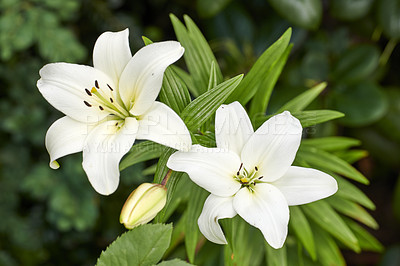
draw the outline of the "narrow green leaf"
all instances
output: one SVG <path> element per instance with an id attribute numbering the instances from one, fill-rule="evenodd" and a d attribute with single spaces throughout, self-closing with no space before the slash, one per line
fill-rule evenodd
<path id="1" fill-rule="evenodd" d="M 345 219 L 345 221 L 357 238 L 361 248 L 366 251 L 381 252 L 385 249 L 384 248 L 382 244 L 373 236 L 356 222 L 350 219 Z"/>
<path id="2" fill-rule="evenodd" d="M 286 49 L 280 58 L 276 61 L 274 63 L 266 74 L 263 81 L 261 86 L 258 89 L 253 99 L 252 98 L 249 114 L 250 117 L 254 117 L 258 114 L 264 114 L 268 106 L 269 100 L 274 87 L 286 63 L 291 50 L 293 46 L 291 43 Z"/>
<path id="3" fill-rule="evenodd" d="M 336 195 L 341 197 L 358 203 L 367 208 L 371 210 L 375 210 L 375 206 L 373 202 L 358 188 L 350 182 L 344 178 L 341 177 L 337 175 L 331 174 L 334 176 L 338 183 L 338 190 L 336 194 Z"/>
<path id="4" fill-rule="evenodd" d="M 146 224 L 135 228 L 134 229 L 123 234 L 114 241 L 106 250 L 102 252 L 97 262 L 96 266 L 123 265 L 152 265 L 158 262 L 168 247 L 171 239 L 172 229 L 172 224 Z"/>
<path id="5" fill-rule="evenodd" d="M 210 68 L 213 61 L 217 62 L 206 40 L 198 28 L 188 16 L 184 16 L 186 27 L 183 24 L 177 17 L 172 14 L 170 16 L 177 38 L 185 49 L 184 57 L 186 64 L 193 79 L 193 83 L 196 87 L 196 91 L 200 94 L 204 93 L 207 89 Z M 216 65 L 217 81 L 222 82 L 222 75 L 218 65 Z"/>
<path id="6" fill-rule="evenodd" d="M 287 256 L 286 245 L 279 249 L 275 249 L 270 246 L 267 242 L 265 242 L 265 246 L 266 254 L 265 252 L 266 261 L 268 266 L 286 266 L 288 265 L 287 260 Z"/>
<path id="7" fill-rule="evenodd" d="M 322 150 L 327 151 L 333 151 L 344 150 L 348 149 L 352 147 L 361 145 L 361 141 L 352 138 L 339 136 L 335 136 L 331 137 L 316 138 L 308 139 L 303 139 L 301 145 L 315 147 Z"/>
<path id="8" fill-rule="evenodd" d="M 302 93 L 285 104 L 276 112 L 280 113 L 284 111 L 289 111 L 293 113 L 296 112 L 302 111 L 326 88 L 327 84 L 326 82 L 322 82 Z"/>
<path id="9" fill-rule="evenodd" d="M 186 71 L 175 65 L 168 66 L 173 69 L 176 74 L 183 80 L 184 84 L 186 84 L 189 91 L 196 97 L 197 97 L 200 95 L 200 91 L 198 91 L 196 86 L 194 85 L 193 80 L 190 74 L 186 72 Z"/>
<path id="10" fill-rule="evenodd" d="M 338 151 L 334 153 L 337 156 L 347 162 L 351 164 L 352 164 L 358 161 L 363 158 L 367 157 L 369 153 L 365 150 L 346 150 L 348 151 L 341 150 L 343 151 Z"/>
<path id="11" fill-rule="evenodd" d="M 200 233 L 197 222 L 203 207 L 205 200 L 208 195 L 207 191 L 197 186 L 191 186 L 191 190 L 190 197 L 188 202 L 186 222 L 185 233 L 186 231 L 185 238 L 185 243 L 187 255 L 190 262 L 193 263 L 195 258 L 195 253 Z"/>
<path id="12" fill-rule="evenodd" d="M 216 70 L 215 63 L 216 62 L 212 61 L 210 72 L 209 80 L 208 85 L 207 92 L 218 85 L 217 74 Z"/>
<path id="13" fill-rule="evenodd" d="M 142 39 L 145 45 L 148 45 L 153 43 L 153 41 L 148 38 L 144 36 L 142 36 Z"/>
<path id="14" fill-rule="evenodd" d="M 332 110 L 311 110 L 307 111 L 303 111 L 292 113 L 292 115 L 299 119 L 303 128 L 311 126 L 325 122 L 335 119 L 340 118 L 344 116 L 344 114 L 340 112 Z"/>
<path id="15" fill-rule="evenodd" d="M 159 95 L 161 102 L 163 102 L 169 106 L 179 115 L 183 110 L 191 101 L 190 95 L 185 83 L 183 81 L 178 75 L 172 68 L 168 67 L 165 72 L 164 75 L 162 87 Z"/>
<path id="16" fill-rule="evenodd" d="M 193 101 L 182 111 L 181 116 L 183 119 L 189 130 L 193 131 L 197 129 L 211 117 L 220 106 L 220 105 L 224 103 L 227 98 L 238 85 L 242 79 L 243 75 L 239 75 L 220 84 L 216 87 L 211 90 L 204 93 Z"/>
<path id="17" fill-rule="evenodd" d="M 134 164 L 152 159 L 154 159 L 161 156 L 163 149 L 164 151 L 164 147 L 160 144 L 150 141 L 144 141 L 137 144 L 133 145 L 131 149 L 127 155 L 125 155 L 119 166 L 120 171 L 121 171 Z"/>
<path id="18" fill-rule="evenodd" d="M 346 263 L 338 246 L 332 237 L 323 230 L 314 224 L 313 228 L 317 249 L 317 254 L 319 259 L 320 265 L 327 266 L 345 266 Z"/>
<path id="19" fill-rule="evenodd" d="M 378 229 L 378 225 L 374 218 L 362 207 L 356 203 L 347 199 L 343 198 L 339 196 L 336 195 L 331 197 L 326 200 L 333 208 L 339 212 L 352 218 L 374 229 Z"/>
<path id="20" fill-rule="evenodd" d="M 228 102 L 239 101 L 242 105 L 246 105 L 246 104 L 256 93 L 260 86 L 262 86 L 266 75 L 274 65 L 275 62 L 283 55 L 287 48 L 289 44 L 290 39 L 292 31 L 290 27 L 283 35 L 262 54 L 258 59 L 250 70 L 245 76 L 243 80 L 237 88 L 228 99 Z"/>
<path id="21" fill-rule="evenodd" d="M 342 243 L 356 252 L 360 252 L 360 248 L 358 244 L 357 239 L 352 232 L 347 226 L 343 220 L 332 208 L 329 204 L 324 201 L 320 200 L 320 201 L 315 202 L 301 206 L 302 210 L 304 211 L 308 218 L 312 220 L 322 228 L 336 238 L 342 242 Z M 317 250 L 318 254 L 319 247 L 317 243 Z M 317 237 L 314 233 L 315 239 Z"/>
<path id="22" fill-rule="evenodd" d="M 290 207 L 290 220 L 289 225 L 293 230 L 296 235 L 304 247 L 308 252 L 313 260 L 316 260 L 316 250 L 314 242 L 313 232 L 312 231 L 309 223 L 306 217 L 301 209 L 297 206 L 294 206 Z"/>
<path id="23" fill-rule="evenodd" d="M 194 265 L 189 263 L 188 263 L 179 259 L 174 259 L 172 260 L 164 261 L 156 265 L 161 266 L 187 266 Z"/>
<path id="24" fill-rule="evenodd" d="M 324 169 L 329 170 L 342 175 L 349 178 L 364 184 L 369 184 L 369 180 L 356 169 L 347 162 L 332 154 L 319 149 L 303 146 L 301 146 L 297 154 L 297 156 L 304 160 L 313 167 L 318 168 L 324 170 Z"/>

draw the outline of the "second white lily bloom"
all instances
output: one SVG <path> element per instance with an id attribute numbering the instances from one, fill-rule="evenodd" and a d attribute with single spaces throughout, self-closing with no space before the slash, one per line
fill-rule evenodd
<path id="1" fill-rule="evenodd" d="M 129 33 L 127 29 L 116 33 L 108 32 L 103 33 L 97 40 L 93 52 L 93 67 L 66 63 L 56 63 L 45 65 L 40 71 L 41 79 L 36 83 L 39 90 L 46 100 L 57 109 L 66 115 L 53 123 L 46 134 L 46 147 L 50 155 L 50 166 L 55 169 L 59 167 L 56 160 L 63 156 L 77 152 L 83 151 L 83 167 L 93 187 L 101 194 L 108 195 L 115 191 L 119 182 L 119 163 L 121 159 L 130 149 L 136 139 L 147 139 L 181 150 L 188 150 L 191 145 L 191 137 L 183 121 L 173 110 L 163 103 L 155 101 L 160 91 L 165 69 L 180 58 L 184 52 L 184 48 L 177 41 L 169 41 L 151 44 L 142 48 L 133 57 L 130 50 L 128 38 Z"/>
<path id="2" fill-rule="evenodd" d="M 287 111 L 272 117 L 254 132 L 249 118 L 245 110 L 238 102 L 227 105 L 223 105 L 216 111 L 215 128 L 217 148 L 207 148 L 194 144 L 189 152 L 176 152 L 169 159 L 167 166 L 173 170 L 186 172 L 194 183 L 211 192 L 205 203 L 198 221 L 199 229 L 207 239 L 218 244 L 227 244 L 226 240 L 218 220 L 224 218 L 231 218 L 238 214 L 251 225 L 260 229 L 268 243 L 274 248 L 281 248 L 286 240 L 289 218 L 289 206 L 309 203 L 329 196 L 337 192 L 337 183 L 335 179 L 327 174 L 315 169 L 291 166 L 294 160 L 301 141 L 302 129 L 300 122 Z"/>

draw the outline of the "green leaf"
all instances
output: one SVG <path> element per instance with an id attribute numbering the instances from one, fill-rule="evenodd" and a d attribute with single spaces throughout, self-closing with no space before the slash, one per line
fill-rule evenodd
<path id="1" fill-rule="evenodd" d="M 358 150 L 352 149 L 354 150 L 350 150 L 344 151 L 345 150 L 335 152 L 334 154 L 345 161 L 351 164 L 352 164 L 358 161 L 363 158 L 367 157 L 369 153 L 367 152 L 369 151 L 362 150 Z"/>
<path id="2" fill-rule="evenodd" d="M 373 202 L 358 188 L 350 182 L 347 180 L 337 175 L 331 174 L 334 176 L 338 183 L 338 190 L 336 194 L 336 195 L 341 197 L 358 203 L 367 208 L 371 210 L 375 210 L 375 206 Z"/>
<path id="3" fill-rule="evenodd" d="M 224 103 L 227 98 L 238 85 L 242 79 L 243 75 L 239 75 L 220 84 L 216 87 L 204 93 L 193 101 L 185 108 L 181 114 L 181 118 L 182 117 L 189 130 L 193 131 L 199 128 L 203 124 L 211 117 L 212 117 L 217 109 Z"/>
<path id="4" fill-rule="evenodd" d="M 137 144 L 134 144 L 133 146 L 127 155 L 125 155 L 119 166 L 120 172 L 128 167 L 137 163 L 160 157 L 165 147 L 160 144 L 150 141 L 144 141 Z"/>
<path id="5" fill-rule="evenodd" d="M 352 218 L 374 229 L 378 229 L 378 225 L 374 218 L 362 207 L 356 203 L 347 199 L 343 198 L 339 196 L 336 195 L 331 197 L 326 200 L 333 208 L 339 212 Z"/>
<path id="6" fill-rule="evenodd" d="M 326 82 L 322 82 L 304 92 L 291 100 L 282 106 L 276 113 L 280 113 L 284 111 L 296 112 L 303 111 L 320 93 L 326 88 L 327 84 Z"/>
<path id="7" fill-rule="evenodd" d="M 330 13 L 335 17 L 341 20 L 348 21 L 353 21 L 361 18 L 368 14 L 374 1 L 375 0 L 354 0 L 350 1 L 346 0 L 336 0 L 330 2 Z"/>
<path id="8" fill-rule="evenodd" d="M 193 83 L 196 87 L 196 91 L 200 94 L 204 93 L 207 89 L 210 74 L 209 72 L 212 62 L 217 62 L 217 61 L 206 40 L 194 22 L 186 14 L 184 17 L 186 27 L 181 23 L 177 17 L 171 14 L 170 17 L 178 40 L 185 49 L 184 57 L 186 64 L 193 79 Z M 222 81 L 222 74 L 218 65 L 216 63 L 216 70 L 218 83 Z"/>
<path id="9" fill-rule="evenodd" d="M 165 261 L 162 262 L 156 265 L 160 266 L 187 266 L 194 265 L 189 263 L 188 263 L 179 259 L 174 259 L 173 260 Z"/>
<path id="10" fill-rule="evenodd" d="M 291 229 L 292 229 L 304 247 L 308 252 L 313 260 L 316 260 L 316 248 L 314 243 L 314 239 L 312 230 L 308 221 L 302 210 L 297 206 L 291 206 L 290 209 L 290 218 L 289 225 Z"/>
<path id="11" fill-rule="evenodd" d="M 345 266 L 346 263 L 341 253 L 339 248 L 333 238 L 329 235 L 323 230 L 317 226 L 313 226 L 313 230 L 315 234 L 315 240 L 317 248 L 317 253 L 320 263 L 324 266 Z"/>
<path id="12" fill-rule="evenodd" d="M 383 245 L 374 237 L 366 230 L 362 227 L 356 222 L 350 219 L 345 219 L 345 221 L 357 238 L 360 246 L 362 250 L 369 251 L 378 252 L 382 252 L 384 249 Z"/>
<path id="13" fill-rule="evenodd" d="M 261 86 L 258 89 L 253 99 L 252 98 L 249 114 L 250 117 L 255 117 L 256 115 L 261 113 L 264 114 L 267 108 L 270 97 L 274 87 L 285 65 L 293 45 L 289 45 L 285 51 L 279 59 L 273 64 L 268 72 L 265 76 Z"/>
<path id="14" fill-rule="evenodd" d="M 275 249 L 270 246 L 269 244 L 265 242 L 265 246 L 266 254 L 265 253 L 266 261 L 268 266 L 288 266 L 287 257 L 286 245 L 279 249 Z"/>
<path id="15" fill-rule="evenodd" d="M 352 138 L 339 136 L 335 136 L 331 137 L 316 138 L 308 139 L 303 139 L 300 145 L 317 147 L 319 149 L 326 151 L 333 151 L 344 150 L 348 149 L 352 147 L 361 145 L 361 141 Z"/>
<path id="16" fill-rule="evenodd" d="M 335 119 L 340 118 L 344 116 L 344 114 L 340 112 L 331 110 L 309 110 L 311 111 L 306 111 L 296 112 L 292 113 L 292 115 L 299 119 L 303 128 L 304 128 L 318 124 L 329 121 Z"/>
<path id="17" fill-rule="evenodd" d="M 170 242 L 172 231 L 172 224 L 147 224 L 134 228 L 134 229 L 123 234 L 114 241 L 106 250 L 102 252 L 97 262 L 96 266 L 121 265 L 152 265 L 158 262 L 168 247 Z"/>
<path id="18" fill-rule="evenodd" d="M 369 82 L 361 82 L 354 85 L 346 85 L 334 87 L 329 96 L 329 102 L 330 107 L 341 112 L 345 113 L 346 116 L 339 121 L 345 125 L 358 127 L 361 126 L 365 126 L 375 122 L 382 118 L 386 113 L 388 109 L 388 101 L 382 89 L 376 84 Z"/>
<path id="19" fill-rule="evenodd" d="M 320 23 L 322 16 L 322 4 L 320 0 L 269 0 L 269 2 L 272 6 L 279 14 L 290 22 L 297 26 L 302 27 L 308 29 L 317 29 Z"/>
<path id="20" fill-rule="evenodd" d="M 148 38 L 144 36 L 142 36 L 142 39 L 145 45 L 148 45 L 153 43 L 153 41 Z"/>
<path id="21" fill-rule="evenodd" d="M 208 85 L 207 90 L 208 91 L 217 86 L 218 85 L 217 74 L 216 70 L 215 63 L 216 62 L 212 61 L 210 72 L 209 81 Z"/>
<path id="22" fill-rule="evenodd" d="M 378 66 L 379 62 L 380 52 L 378 48 L 372 45 L 362 44 L 350 49 L 343 53 L 341 57 L 338 61 L 332 73 L 334 79 L 338 82 L 343 83 L 347 83 L 359 81 L 366 79 L 375 71 Z"/>
<path id="23" fill-rule="evenodd" d="M 281 57 L 285 52 L 289 44 L 290 39 L 292 31 L 290 27 L 283 35 L 262 54 L 258 59 L 250 70 L 245 76 L 243 80 L 229 98 L 227 102 L 239 101 L 243 106 L 254 96 L 259 88 L 263 85 L 265 78 L 267 74 L 274 65 Z"/>
<path id="24" fill-rule="evenodd" d="M 322 170 L 326 169 L 326 170 L 335 172 L 349 178 L 364 184 L 369 184 L 369 180 L 364 176 L 356 169 L 345 161 L 334 155 L 319 149 L 303 146 L 301 146 L 297 154 L 298 157 L 307 162 L 310 166 L 322 169 Z"/>
<path id="25" fill-rule="evenodd" d="M 381 27 L 386 35 L 390 38 L 396 39 L 400 39 L 400 0 L 383 0 L 377 1 L 378 13 L 377 11 L 378 22 Z"/>
<path id="26" fill-rule="evenodd" d="M 185 241 L 186 251 L 190 262 L 193 263 L 194 261 L 196 248 L 198 241 L 200 233 L 197 222 L 203 207 L 205 200 L 209 193 L 203 189 L 197 186 L 191 186 L 191 191 L 186 212 L 187 212 L 185 230 L 186 234 L 185 235 Z"/>
<path id="27" fill-rule="evenodd" d="M 197 10 L 200 16 L 205 18 L 212 17 L 216 15 L 226 7 L 231 1 L 232 0 L 197 0 Z"/>
<path id="28" fill-rule="evenodd" d="M 308 218 L 312 220 L 322 228 L 336 238 L 342 242 L 342 243 L 356 252 L 359 252 L 360 250 L 357 239 L 340 216 L 335 212 L 329 204 L 321 200 L 316 202 L 300 206 L 303 211 L 304 211 Z M 314 234 L 315 240 L 316 238 L 317 253 L 320 248 L 317 242 L 317 236 L 318 235 Z"/>

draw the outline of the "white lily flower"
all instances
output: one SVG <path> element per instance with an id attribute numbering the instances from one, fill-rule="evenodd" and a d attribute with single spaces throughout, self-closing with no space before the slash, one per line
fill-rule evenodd
<path id="1" fill-rule="evenodd" d="M 151 44 L 142 48 L 132 57 L 128 40 L 129 32 L 127 29 L 119 32 L 105 32 L 96 41 L 93 53 L 93 61 L 94 67 L 65 63 L 46 64 L 40 71 L 40 78 L 37 83 L 39 90 L 46 100 L 57 109 L 66 115 L 53 123 L 48 130 L 46 136 L 46 147 L 50 155 L 50 166 L 54 169 L 59 167 L 56 160 L 61 157 L 70 154 L 83 151 L 83 167 L 91 184 L 98 193 L 108 195 L 115 191 L 119 182 L 119 163 L 121 159 L 130 149 L 136 139 L 147 139 L 181 150 L 188 150 L 191 145 L 191 137 L 183 121 L 173 110 L 163 103 L 155 101 L 160 91 L 164 72 L 167 67 L 179 59 L 184 54 L 184 49 L 179 42 L 169 41 Z"/>
<path id="2" fill-rule="evenodd" d="M 218 244 L 227 244 L 226 240 L 218 220 L 224 218 L 232 218 L 237 214 L 252 226 L 260 229 L 266 240 L 273 248 L 281 248 L 286 240 L 289 218 L 289 206 L 309 203 L 329 196 L 337 192 L 337 181 L 329 175 L 315 169 L 292 166 L 297 151 L 299 147 L 302 134 L 302 128 L 300 122 L 287 111 L 272 117 L 254 132 L 249 118 L 245 110 L 238 102 L 227 105 L 223 105 L 216 111 L 215 127 L 217 148 L 207 148 L 194 144 L 189 152 L 175 152 L 169 159 L 167 166 L 173 170 L 186 172 L 193 182 L 212 193 L 205 202 L 202 212 L 198 220 L 199 229 L 208 240 Z"/>

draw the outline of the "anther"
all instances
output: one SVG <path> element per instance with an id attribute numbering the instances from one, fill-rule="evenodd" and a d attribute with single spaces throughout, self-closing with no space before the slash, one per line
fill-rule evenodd
<path id="1" fill-rule="evenodd" d="M 258 177 L 258 179 L 260 180 L 264 177 L 262 176 Z"/>
<path id="2" fill-rule="evenodd" d="M 108 88 L 112 91 L 113 91 L 112 87 L 108 84 L 107 83 Z"/>
<path id="3" fill-rule="evenodd" d="M 110 96 L 110 102 L 113 103 L 113 100 Z"/>
<path id="4" fill-rule="evenodd" d="M 99 89 L 99 85 L 97 80 L 95 80 L 95 86 L 98 90 Z"/>
<path id="5" fill-rule="evenodd" d="M 92 96 L 92 93 L 86 88 L 85 87 L 85 92 L 90 96 Z"/>
<path id="6" fill-rule="evenodd" d="M 242 162 L 237 173 L 238 176 L 240 173 L 241 168 L 243 167 L 243 163 Z"/>
<path id="7" fill-rule="evenodd" d="M 255 170 L 258 171 L 257 165 L 256 167 L 255 165 Z"/>
<path id="8" fill-rule="evenodd" d="M 86 106 L 91 107 L 92 105 L 86 101 L 83 101 Z"/>
<path id="9" fill-rule="evenodd" d="M 116 122 L 115 126 L 118 126 L 118 122 Z"/>
<path id="10" fill-rule="evenodd" d="M 99 109 L 102 111 L 105 109 L 101 106 L 99 106 Z"/>

